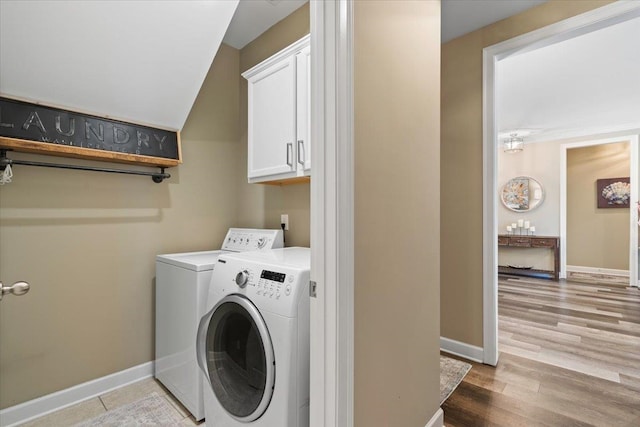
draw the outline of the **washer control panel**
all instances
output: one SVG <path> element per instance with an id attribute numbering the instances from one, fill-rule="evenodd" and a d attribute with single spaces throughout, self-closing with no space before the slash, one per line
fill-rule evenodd
<path id="1" fill-rule="evenodd" d="M 288 274 L 267 270 L 262 270 L 256 286 L 257 290 L 257 295 L 261 295 L 268 298 L 273 298 L 277 300 L 282 297 L 286 297 L 290 295 L 292 290 L 291 284 L 294 279 L 294 274 Z"/>
<path id="2" fill-rule="evenodd" d="M 223 250 L 236 252 L 274 249 L 283 247 L 283 234 L 282 230 L 254 229 L 250 229 L 230 228 L 228 231 L 221 248 Z"/>
<path id="3" fill-rule="evenodd" d="M 266 298 L 275 301 L 285 300 L 291 295 L 294 290 L 296 276 L 294 272 L 285 273 L 278 271 L 252 268 L 248 266 L 242 267 L 234 274 L 233 282 L 237 289 L 242 289 L 246 288 L 255 296 L 260 297 L 260 299 Z"/>
<path id="4" fill-rule="evenodd" d="M 213 272 L 210 289 L 210 300 L 219 301 L 224 295 L 235 294 L 241 295 L 247 298 L 262 312 L 269 312 L 288 317 L 296 317 L 300 306 L 305 300 L 307 305 L 309 299 L 310 251 L 306 248 L 286 248 L 265 252 L 256 251 L 250 252 L 222 254 L 219 258 Z"/>
<path id="5" fill-rule="evenodd" d="M 260 297 L 278 300 L 290 296 L 293 290 L 295 275 L 294 273 L 287 273 L 264 269 L 255 271 L 250 267 L 242 267 L 235 275 L 233 280 L 236 286 L 241 289 L 248 286 L 252 289 L 252 293 Z"/>

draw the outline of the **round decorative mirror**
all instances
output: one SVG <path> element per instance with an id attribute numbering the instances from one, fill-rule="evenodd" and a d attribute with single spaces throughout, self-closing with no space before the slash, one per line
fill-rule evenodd
<path id="1" fill-rule="evenodd" d="M 509 209 L 516 212 L 525 212 L 533 210 L 543 202 L 544 196 L 544 191 L 542 186 L 538 181 L 533 178 L 525 176 L 520 176 L 511 179 L 501 188 L 501 199 L 503 204 Z"/>

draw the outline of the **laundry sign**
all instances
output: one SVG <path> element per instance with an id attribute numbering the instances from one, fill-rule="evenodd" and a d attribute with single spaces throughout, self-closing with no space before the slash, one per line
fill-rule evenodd
<path id="1" fill-rule="evenodd" d="M 0 148 L 54 155 L 165 167 L 175 166 L 181 162 L 180 138 L 178 132 L 125 122 L 17 100 L 0 96 Z"/>

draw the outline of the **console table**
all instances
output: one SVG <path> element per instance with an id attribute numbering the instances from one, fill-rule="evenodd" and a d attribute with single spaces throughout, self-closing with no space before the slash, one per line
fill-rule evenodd
<path id="1" fill-rule="evenodd" d="M 518 248 L 547 248 L 553 250 L 554 254 L 554 267 L 553 271 L 548 270 L 530 269 L 524 269 L 498 265 L 498 273 L 559 280 L 559 273 L 560 265 L 559 258 L 560 246 L 559 237 L 555 236 L 532 236 L 510 235 L 498 235 L 498 246 Z"/>

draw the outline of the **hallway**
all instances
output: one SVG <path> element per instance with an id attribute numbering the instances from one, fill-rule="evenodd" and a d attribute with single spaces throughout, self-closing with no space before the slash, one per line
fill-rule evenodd
<path id="1" fill-rule="evenodd" d="M 640 425 L 640 290 L 621 286 L 519 278 L 499 277 L 499 348 L 501 353 L 497 369 L 476 363 L 461 384 L 443 406 L 446 426 L 540 425 L 623 426 Z"/>

